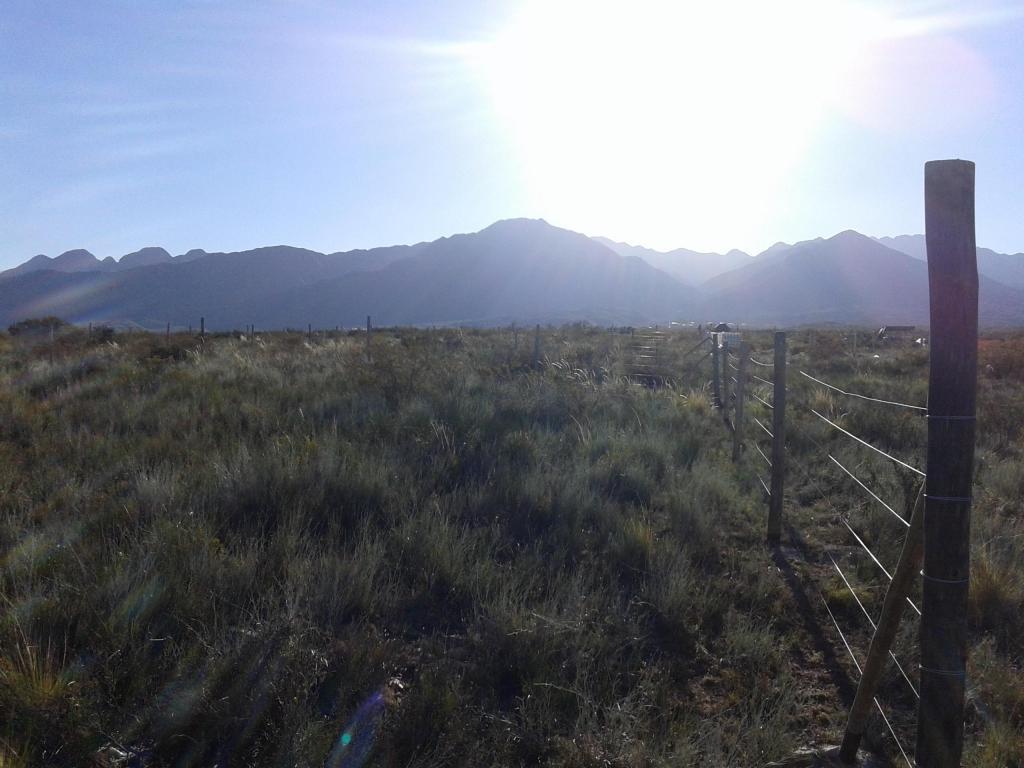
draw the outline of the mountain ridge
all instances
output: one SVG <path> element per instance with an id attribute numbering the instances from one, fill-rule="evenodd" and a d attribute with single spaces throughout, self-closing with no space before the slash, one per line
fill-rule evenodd
<path id="1" fill-rule="evenodd" d="M 603 324 L 636 324 L 724 319 L 745 323 L 788 325 L 826 322 L 927 324 L 927 267 L 922 260 L 853 230 L 791 244 L 778 242 L 754 257 L 740 251 L 717 254 L 678 249 L 664 252 L 577 233 L 537 219 L 505 219 L 474 233 L 454 234 L 431 242 L 329 253 L 283 245 L 233 252 L 207 252 L 197 248 L 176 257 L 155 245 L 102 262 L 83 248 L 52 258 L 40 255 L 0 275 L 0 322 L 7 324 L 31 316 L 53 313 L 75 322 L 116 322 L 161 329 L 168 322 L 180 327 L 205 316 L 208 328 L 281 327 L 361 325 L 369 313 L 381 324 L 493 325 L 511 322 L 585 321 Z M 1024 325 L 1024 290 L 981 276 L 981 321 L 983 325 Z M 894 244 L 915 244 L 917 235 Z"/>

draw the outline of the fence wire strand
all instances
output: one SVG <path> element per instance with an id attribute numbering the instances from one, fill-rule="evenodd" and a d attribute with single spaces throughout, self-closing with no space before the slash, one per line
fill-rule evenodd
<path id="1" fill-rule="evenodd" d="M 772 468 L 772 463 L 770 460 L 760 447 L 756 441 L 757 440 L 751 440 L 752 443 L 755 449 L 767 464 L 769 468 Z"/>
<path id="2" fill-rule="evenodd" d="M 890 582 L 892 581 L 892 576 L 885 567 L 847 521 L 843 520 L 842 522 L 864 550 L 874 562 L 882 571 Z"/>
<path id="3" fill-rule="evenodd" d="M 867 401 L 911 409 L 926 413 L 928 408 L 900 402 L 875 398 L 847 391 L 826 382 L 809 374 L 802 370 L 798 370 L 800 374 L 822 386 L 835 391 L 845 396 L 861 399 Z"/>
<path id="4" fill-rule="evenodd" d="M 831 426 L 844 434 L 892 461 L 924 478 L 925 473 L 913 466 L 897 458 L 857 436 L 853 434 L 821 414 L 813 408 L 808 408 L 811 412 Z"/>
<path id="5" fill-rule="evenodd" d="M 835 569 L 858 605 L 872 628 L 873 631 L 877 631 L 877 625 L 855 591 L 849 580 L 831 554 L 827 554 Z M 916 698 L 920 699 L 920 694 L 891 649 L 887 651 L 896 666 L 900 674 L 911 690 Z"/>
<path id="6" fill-rule="evenodd" d="M 848 469 L 835 458 L 832 454 L 828 454 L 828 458 L 834 463 L 873 498 L 899 520 L 902 524 L 908 528 L 910 527 L 910 523 L 877 495 Z"/>
<path id="7" fill-rule="evenodd" d="M 863 675 L 862 669 L 852 649 L 840 627 L 826 600 L 822 595 L 822 600 L 827 611 L 831 619 L 859 674 Z M 915 768 L 914 764 L 907 755 L 892 726 L 885 714 L 876 696 L 873 700 L 880 714 L 909 768 Z"/>

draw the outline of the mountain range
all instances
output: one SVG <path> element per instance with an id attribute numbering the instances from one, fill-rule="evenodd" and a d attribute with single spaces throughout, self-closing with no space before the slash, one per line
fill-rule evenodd
<path id="1" fill-rule="evenodd" d="M 359 326 L 371 314 L 376 325 L 493 325 L 582 321 L 615 325 L 722 320 L 758 325 L 847 324 L 927 324 L 928 288 L 923 235 L 874 239 L 853 231 L 793 244 L 779 243 L 755 256 L 735 250 L 720 254 L 680 249 L 663 251 L 587 236 L 529 218 L 500 221 L 478 232 L 442 238 L 432 242 L 326 254 L 284 245 L 230 253 L 210 253 L 197 249 L 175 257 L 162 248 L 148 247 L 114 260 L 78 249 L 53 258 L 40 255 L 0 274 L 0 325 L 51 314 L 76 323 L 90 322 L 155 329 L 196 325 L 203 316 L 208 329 L 259 328 Z M 978 248 L 982 326 L 1024 326 L 1024 254 L 1009 255 Z"/>

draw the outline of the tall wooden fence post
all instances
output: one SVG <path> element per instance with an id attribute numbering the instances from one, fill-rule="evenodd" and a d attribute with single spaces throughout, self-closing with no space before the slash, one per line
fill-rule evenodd
<path id="1" fill-rule="evenodd" d="M 201 315 L 200 322 L 200 334 L 201 336 L 205 336 L 205 317 Z"/>
<path id="2" fill-rule="evenodd" d="M 168 321 L 166 325 L 165 340 L 169 340 L 170 333 L 170 329 L 171 325 Z"/>
<path id="3" fill-rule="evenodd" d="M 713 376 L 712 383 L 713 403 L 715 408 L 721 408 L 721 397 L 720 380 L 721 358 L 718 338 L 717 334 L 711 334 L 712 344 L 712 360 Z"/>
<path id="4" fill-rule="evenodd" d="M 775 332 L 774 360 L 772 428 L 773 435 L 771 451 L 771 488 L 767 532 L 768 543 L 773 546 L 777 545 L 781 538 L 782 514 L 784 491 L 785 447 L 786 364 L 787 348 L 785 332 Z"/>
<path id="5" fill-rule="evenodd" d="M 744 414 L 745 380 L 749 357 L 749 345 L 745 342 L 741 342 L 739 348 L 739 360 L 736 381 L 735 397 L 736 397 L 732 455 L 733 462 L 739 461 L 742 447 L 744 424 Z"/>
<path id="6" fill-rule="evenodd" d="M 537 323 L 535 330 L 535 334 L 533 358 L 533 366 L 535 369 L 539 367 L 540 359 L 540 325 Z"/>
<path id="7" fill-rule="evenodd" d="M 945 160 L 925 163 L 925 218 L 930 300 L 930 363 L 928 409 L 928 440 L 925 488 L 924 559 L 920 648 L 920 687 L 916 764 L 930 768 L 952 768 L 960 765 L 963 743 L 965 675 L 967 654 L 967 615 L 972 474 L 975 438 L 978 302 L 974 199 L 975 165 L 967 160 Z"/>

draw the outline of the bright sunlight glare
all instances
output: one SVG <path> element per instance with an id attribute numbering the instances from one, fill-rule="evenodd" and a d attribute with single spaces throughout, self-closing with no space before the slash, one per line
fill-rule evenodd
<path id="1" fill-rule="evenodd" d="M 698 218 L 709 230 L 732 231 L 738 241 L 772 215 L 785 178 L 813 138 L 816 129 L 879 20 L 872 10 L 836 0 L 736 0 L 710 3 L 673 0 L 649 0 L 629 3 L 576 0 L 529 0 L 495 38 L 472 49 L 472 67 L 484 78 L 498 121 L 515 151 L 532 206 L 567 224 L 595 233 L 644 232 L 648 243 L 671 247 L 680 218 Z"/>

